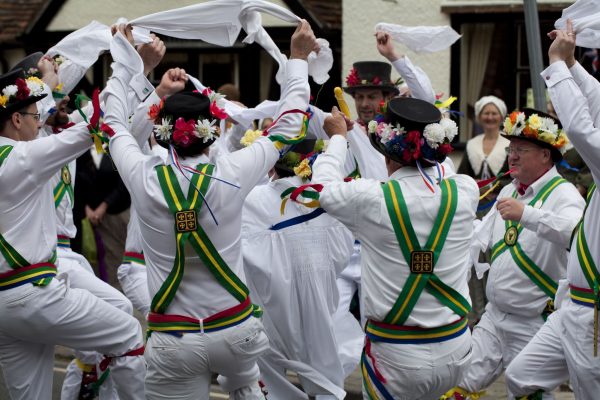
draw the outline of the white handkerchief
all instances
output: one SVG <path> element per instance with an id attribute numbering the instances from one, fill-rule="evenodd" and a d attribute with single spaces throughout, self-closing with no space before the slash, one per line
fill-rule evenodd
<path id="1" fill-rule="evenodd" d="M 592 48 L 600 48 L 600 0 L 577 0 L 574 4 L 563 10 L 561 18 L 555 22 L 555 28 L 559 29 L 566 30 L 566 21 L 570 18 L 573 22 L 573 28 L 576 34 L 576 46 Z"/>
<path id="2" fill-rule="evenodd" d="M 394 40 L 405 45 L 412 50 L 418 53 L 427 53 L 445 50 L 458 40 L 462 36 L 449 26 L 421 26 L 411 27 L 386 23 L 378 23 L 375 27 L 375 31 L 383 31 L 389 33 Z"/>

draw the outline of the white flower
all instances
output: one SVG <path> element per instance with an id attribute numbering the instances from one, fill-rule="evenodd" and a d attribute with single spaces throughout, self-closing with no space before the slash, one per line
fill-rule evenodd
<path id="1" fill-rule="evenodd" d="M 380 138 L 380 142 L 385 145 L 387 143 L 394 138 L 394 130 L 390 125 L 383 123 L 385 124 L 381 124 L 381 128 L 379 134 Z"/>
<path id="2" fill-rule="evenodd" d="M 377 121 L 373 120 L 371 120 L 368 124 L 368 132 L 371 133 L 375 133 L 377 129 L 378 123 Z"/>
<path id="3" fill-rule="evenodd" d="M 202 139 L 204 143 L 214 138 L 214 133 L 217 129 L 214 125 L 216 122 L 216 120 L 210 121 L 206 119 L 198 120 L 195 129 L 195 134 L 197 137 Z"/>
<path id="4" fill-rule="evenodd" d="M 513 132 L 510 134 L 519 136 L 525 127 L 525 115 L 523 112 L 519 112 L 516 117 L 516 121 L 513 127 Z"/>
<path id="5" fill-rule="evenodd" d="M 428 145 L 433 149 L 438 149 L 439 144 L 443 143 L 446 136 L 445 134 L 445 130 L 440 123 L 434 123 L 426 126 L 424 130 L 423 135 Z"/>
<path id="6" fill-rule="evenodd" d="M 170 139 L 171 135 L 171 131 L 173 126 L 169 124 L 171 122 L 169 118 L 163 118 L 162 120 L 162 124 L 160 125 L 154 125 L 154 129 L 153 130 L 156 134 L 160 140 L 167 141 Z"/>
<path id="7" fill-rule="evenodd" d="M 451 142 L 458 133 L 458 129 L 456 123 L 452 120 L 448 118 L 442 118 L 439 124 L 444 128 L 445 136 L 448 140 L 448 142 Z"/>
<path id="8" fill-rule="evenodd" d="M 545 131 L 554 134 L 556 137 L 559 128 L 558 126 L 553 119 L 549 118 L 542 118 L 539 130 Z"/>
<path id="9" fill-rule="evenodd" d="M 2 92 L 5 97 L 9 98 L 16 95 L 18 91 L 18 89 L 16 85 L 9 85 L 5 87 Z"/>
<path id="10" fill-rule="evenodd" d="M 43 86 L 36 82 L 29 79 L 25 81 L 30 92 L 30 96 L 38 96 L 42 94 L 44 89 L 43 90 Z"/>

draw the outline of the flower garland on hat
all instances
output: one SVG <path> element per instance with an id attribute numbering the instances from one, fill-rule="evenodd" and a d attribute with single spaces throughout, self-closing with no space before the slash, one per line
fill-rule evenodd
<path id="1" fill-rule="evenodd" d="M 9 85 L 2 89 L 0 96 L 0 107 L 6 108 L 14 100 L 20 101 L 28 99 L 29 97 L 42 95 L 44 90 L 44 84 L 42 80 L 36 77 L 32 76 L 26 79 L 18 78 L 16 79 L 15 84 Z"/>
<path id="2" fill-rule="evenodd" d="M 191 119 L 187 121 L 180 117 L 173 121 L 172 116 L 164 115 L 164 97 L 158 105 L 151 105 L 148 114 L 149 119 L 154 121 L 153 131 L 158 138 L 166 142 L 171 142 L 180 147 L 185 148 L 200 140 L 204 143 L 217 138 L 220 134 L 220 128 L 218 124 L 220 120 L 228 118 L 227 114 L 221 106 L 224 100 L 224 96 L 207 88 L 201 93 L 210 99 L 210 114 L 216 118 L 212 120 L 201 118 L 195 121 Z"/>
<path id="3" fill-rule="evenodd" d="M 371 81 L 369 81 L 360 77 L 356 68 L 352 68 L 349 73 L 345 79 L 347 86 L 350 87 L 360 85 L 372 85 L 377 86 L 385 84 L 379 76 L 374 76 Z M 392 85 L 397 86 L 404 82 L 400 76 Z"/>
<path id="4" fill-rule="evenodd" d="M 532 114 L 527 118 L 524 112 L 514 111 L 504 121 L 503 131 L 506 135 L 518 137 L 519 136 L 537 140 L 549 144 L 564 154 L 567 149 L 568 140 L 565 131 L 561 129 L 555 121 L 551 118 L 539 116 L 538 114 Z"/>
<path id="5" fill-rule="evenodd" d="M 428 124 L 422 132 L 416 130 L 408 131 L 398 124 L 393 125 L 383 121 L 387 106 L 386 104 L 382 104 L 376 118 L 368 123 L 367 129 L 370 134 L 374 134 L 384 146 L 388 152 L 399 155 L 405 163 L 410 163 L 422 159 L 434 164 L 439 156 L 445 156 L 450 153 L 453 149 L 450 143 L 458 133 L 458 129 L 456 123 L 452 120 L 448 118 L 442 118 L 439 123 Z"/>

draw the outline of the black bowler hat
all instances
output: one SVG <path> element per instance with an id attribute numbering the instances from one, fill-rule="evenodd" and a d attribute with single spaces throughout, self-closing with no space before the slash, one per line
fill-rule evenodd
<path id="1" fill-rule="evenodd" d="M 373 61 L 363 61 L 359 62 L 355 62 L 352 69 L 346 78 L 346 82 L 347 86 L 342 89 L 352 96 L 357 89 L 380 89 L 383 91 L 387 91 L 392 92 L 394 96 L 398 95 L 399 91 L 396 84 L 391 81 L 391 65 L 385 62 Z"/>
<path id="2" fill-rule="evenodd" d="M 17 69 L 0 76 L 0 95 L 2 98 L 2 102 L 0 102 L 0 115 L 3 116 L 21 110 L 31 104 L 33 104 L 42 99 L 47 95 L 41 92 L 44 86 L 40 86 L 39 95 L 32 95 L 31 91 L 28 87 L 24 72 L 22 69 Z M 15 86 L 17 90 L 15 94 L 10 94 L 5 90 L 10 86 Z"/>
<path id="3" fill-rule="evenodd" d="M 547 113 L 530 108 L 524 108 L 520 111 L 515 111 L 506 118 L 503 127 L 502 136 L 510 140 L 514 139 L 518 139 L 530 142 L 547 149 L 551 151 L 552 160 L 559 163 L 563 157 L 563 152 L 567 150 L 568 140 L 559 119 Z M 552 132 L 543 128 L 535 128 L 532 124 L 531 117 L 536 114 L 540 121 L 547 120 L 552 121 L 556 126 L 556 131 Z M 521 112 L 523 115 L 523 126 L 520 132 L 516 129 L 512 122 Z M 542 123 L 542 126 L 548 127 L 549 123 Z"/>
<path id="4" fill-rule="evenodd" d="M 161 102 L 160 110 L 154 117 L 154 123 L 158 125 L 162 124 L 163 119 L 168 120 L 171 126 L 169 138 L 167 140 L 159 134 L 155 127 L 154 134 L 157 144 L 168 149 L 171 144 L 180 156 L 194 156 L 200 154 L 216 140 L 216 137 L 206 140 L 191 136 L 191 142 L 187 145 L 177 142 L 174 138 L 177 122 L 180 118 L 185 122 L 192 121 L 196 123 L 203 120 L 211 121 L 215 119 L 210 112 L 210 101 L 208 97 L 198 92 L 180 92 L 168 97 Z M 218 133 L 218 118 L 215 124 Z"/>
<path id="5" fill-rule="evenodd" d="M 39 72 L 38 65 L 39 60 L 45 55 L 41 52 L 36 52 L 29 55 L 19 61 L 16 65 L 12 67 L 11 71 L 18 69 L 22 69 L 27 77 L 31 76 L 35 76 L 41 79 L 41 73 Z"/>
<path id="6" fill-rule="evenodd" d="M 387 104 L 383 115 L 379 115 L 378 119 L 368 123 L 368 133 L 371 143 L 379 152 L 395 161 L 399 162 L 405 165 L 416 165 L 418 160 L 424 167 L 443 161 L 452 149 L 450 143 L 457 132 L 456 124 L 448 118 L 442 119 L 442 115 L 436 106 L 426 101 L 413 98 L 393 98 Z M 440 137 L 435 141 L 427 139 L 430 131 L 440 132 Z M 393 135 L 389 135 L 389 129 L 394 131 Z"/>

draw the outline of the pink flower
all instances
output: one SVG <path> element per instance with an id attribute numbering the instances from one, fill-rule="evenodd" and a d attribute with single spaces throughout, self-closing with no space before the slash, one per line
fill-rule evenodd
<path id="1" fill-rule="evenodd" d="M 183 118 L 178 118 L 175 124 L 175 127 L 172 138 L 174 143 L 182 147 L 187 147 L 193 143 L 196 138 L 194 134 L 195 128 L 195 121 L 191 120 L 191 119 L 186 122 Z"/>
<path id="2" fill-rule="evenodd" d="M 29 89 L 25 80 L 21 78 L 17 78 L 16 80 L 17 92 L 16 96 L 17 100 L 25 100 L 29 97 L 30 93 Z"/>
<path id="3" fill-rule="evenodd" d="M 216 118 L 223 120 L 223 119 L 227 119 L 228 117 L 227 113 L 221 108 L 217 107 L 216 101 L 213 101 L 210 106 L 210 114 Z"/>
<path id="4" fill-rule="evenodd" d="M 438 149 L 437 149 L 440 154 L 445 155 L 446 155 L 453 151 L 453 147 L 448 143 L 444 143 L 444 144 L 439 145 Z"/>
<path id="5" fill-rule="evenodd" d="M 353 68 L 350 72 L 348 76 L 346 78 L 346 82 L 348 86 L 354 86 L 360 84 L 361 81 L 355 68 Z"/>

